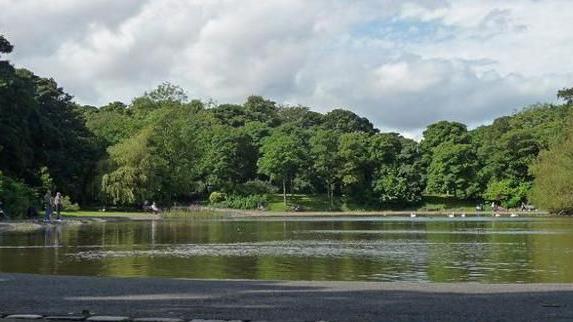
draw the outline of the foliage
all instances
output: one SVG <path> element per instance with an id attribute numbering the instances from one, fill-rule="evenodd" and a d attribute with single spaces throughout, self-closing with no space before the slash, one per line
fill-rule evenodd
<path id="1" fill-rule="evenodd" d="M 42 167 L 41 166 L 39 175 L 41 183 L 42 191 L 43 192 L 47 191 L 51 191 L 53 192 L 55 187 L 54 184 L 53 178 L 51 176 L 47 167 Z"/>
<path id="2" fill-rule="evenodd" d="M 335 186 L 340 177 L 340 169 L 339 169 L 341 162 L 338 151 L 339 139 L 339 133 L 332 130 L 318 130 L 314 132 L 309 141 L 312 166 L 315 174 L 324 181 L 329 198 L 331 208 L 334 208 L 334 192 Z"/>
<path id="3" fill-rule="evenodd" d="M 562 105 L 533 105 L 511 115 L 498 118 L 491 124 L 468 131 L 467 126 L 459 122 L 441 121 L 427 126 L 420 144 L 394 133 L 380 133 L 369 120 L 349 110 L 334 109 L 324 115 L 302 106 L 281 106 L 269 99 L 252 95 L 241 104 L 218 104 L 190 99 L 182 88 L 174 84 L 164 83 L 127 103 L 113 101 L 100 107 L 80 106 L 52 79 L 42 78 L 25 69 L 16 69 L 6 60 L 0 60 L 0 169 L 6 176 L 3 184 L 10 182 L 11 191 L 21 191 L 24 196 L 27 188 L 59 190 L 79 204 L 100 203 L 132 206 L 147 200 L 168 204 L 177 201 L 185 202 L 208 198 L 211 191 L 225 193 L 228 198 L 217 202 L 228 202 L 239 207 L 253 206 L 249 196 L 264 196 L 282 189 L 283 209 L 287 209 L 287 192 L 296 201 L 295 193 L 327 195 L 327 209 L 345 209 L 346 205 L 358 205 L 363 208 L 410 207 L 422 200 L 422 193 L 442 194 L 469 199 L 481 197 L 497 199 L 509 205 L 524 200 L 526 191 L 533 187 L 532 196 L 540 206 L 556 210 L 568 209 L 565 188 L 570 187 L 566 153 L 558 149 L 569 149 L 565 134 L 573 110 L 571 88 L 560 90 L 557 95 L 566 103 Z M 0 35 L 0 53 L 3 58 L 12 51 L 12 45 Z M 542 198 L 544 194 L 560 196 L 554 204 Z M 549 172 L 554 165 L 559 175 Z"/>
<path id="4" fill-rule="evenodd" d="M 251 180 L 244 183 L 237 187 L 236 193 L 240 195 L 263 195 L 275 193 L 277 191 L 276 187 L 271 184 L 270 182 L 257 179 Z"/>
<path id="5" fill-rule="evenodd" d="M 286 206 L 287 199 L 286 194 L 286 182 L 294 177 L 303 165 L 305 160 L 305 149 L 304 142 L 297 136 L 280 131 L 276 131 L 264 141 L 261 150 L 262 155 L 258 162 L 259 173 L 269 176 L 273 180 L 277 180 L 282 181 L 284 202 Z"/>
<path id="6" fill-rule="evenodd" d="M 215 191 L 209 195 L 209 202 L 212 204 L 217 204 L 223 202 L 226 198 L 226 194 L 221 192 Z"/>
<path id="7" fill-rule="evenodd" d="M 11 53 L 13 49 L 13 45 L 7 40 L 6 40 L 4 36 L 0 35 L 0 53 L 7 54 L 7 53 Z"/>
<path id="8" fill-rule="evenodd" d="M 572 131 L 569 130 L 568 137 L 561 143 L 542 153 L 538 161 L 532 167 L 532 172 L 535 178 L 532 190 L 530 194 L 531 201 L 538 207 L 554 213 L 569 214 L 573 214 L 573 140 Z"/>
<path id="9" fill-rule="evenodd" d="M 564 100 L 567 105 L 573 105 L 573 87 L 571 88 L 565 88 L 561 90 L 558 91 L 557 96 L 559 98 L 563 100 Z"/>
<path id="10" fill-rule="evenodd" d="M 461 198 L 472 197 L 477 193 L 477 188 L 473 179 L 477 169 L 477 159 L 471 145 L 469 144 L 460 144 L 449 141 L 439 145 L 433 150 L 433 158 L 428 168 L 427 177 L 427 190 L 432 193 L 437 193 L 450 194 Z"/>
<path id="11" fill-rule="evenodd" d="M 34 190 L 20 181 L 11 178 L 3 175 L 0 170 L 0 200 L 3 204 L 2 206 L 4 211 L 12 218 L 21 218 L 25 216 L 28 207 L 37 206 L 38 196 Z"/>
<path id="12" fill-rule="evenodd" d="M 523 202 L 526 201 L 527 195 L 530 188 L 530 184 L 509 179 L 498 181 L 494 181 L 489 184 L 486 190 L 483 195 L 484 200 L 496 201 L 501 202 L 502 206 L 506 208 L 514 208 L 518 206 Z"/>
<path id="13" fill-rule="evenodd" d="M 72 212 L 76 212 L 80 210 L 80 208 L 78 204 L 72 202 L 69 196 L 63 196 L 62 201 L 62 206 L 64 211 Z"/>
<path id="14" fill-rule="evenodd" d="M 351 111 L 342 109 L 335 109 L 323 115 L 322 122 L 322 126 L 327 129 L 341 132 L 346 133 L 350 133 L 359 132 L 372 134 L 378 132 L 378 130 L 374 128 L 373 124 L 366 118 L 357 115 Z"/>
<path id="15" fill-rule="evenodd" d="M 268 197 L 265 195 L 252 195 L 246 196 L 232 195 L 228 195 L 223 202 L 219 203 L 218 206 L 226 208 L 239 209 L 249 210 L 252 209 L 258 209 L 264 207 L 268 204 Z"/>

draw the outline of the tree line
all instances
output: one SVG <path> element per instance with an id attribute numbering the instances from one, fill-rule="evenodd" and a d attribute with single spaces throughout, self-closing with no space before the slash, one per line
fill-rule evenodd
<path id="1" fill-rule="evenodd" d="M 82 205 L 106 205 L 135 206 L 149 199 L 165 204 L 208 200 L 234 207 L 251 208 L 264 203 L 267 195 L 280 192 L 286 205 L 289 193 L 326 194 L 334 209 L 334 197 L 381 208 L 399 207 L 420 202 L 424 194 L 446 194 L 462 199 L 497 201 L 507 207 L 514 207 L 530 198 L 553 211 L 569 211 L 572 201 L 549 207 L 547 191 L 556 196 L 559 185 L 550 180 L 562 180 L 562 194 L 566 190 L 573 171 L 570 167 L 571 137 L 568 128 L 572 113 L 571 88 L 558 93 L 565 103 L 560 105 L 544 104 L 530 106 L 513 115 L 498 118 L 492 124 L 469 130 L 463 123 L 442 121 L 427 126 L 420 143 L 395 133 L 382 133 L 367 119 L 345 109 L 335 109 L 322 115 L 304 106 L 282 106 L 261 96 L 250 96 L 241 104 L 218 104 L 189 99 L 181 87 L 165 83 L 126 104 L 116 101 L 100 107 L 79 105 L 52 79 L 41 78 L 27 70 L 14 68 L 3 56 L 11 52 L 13 46 L 0 35 L 0 199 L 15 213 L 21 213 L 26 204 L 33 204 L 41 190 L 55 187 Z M 557 162 L 563 163 L 563 170 L 558 174 L 551 172 Z M 570 153 L 557 156 L 564 149 Z"/>

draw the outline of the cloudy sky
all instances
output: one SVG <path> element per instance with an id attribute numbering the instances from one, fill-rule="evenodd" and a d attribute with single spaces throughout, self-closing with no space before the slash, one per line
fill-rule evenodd
<path id="1" fill-rule="evenodd" d="M 126 102 L 164 81 L 176 83 L 186 89 L 191 97 L 239 104 L 250 94 L 262 95 L 281 103 L 307 105 L 318 111 L 327 111 L 336 107 L 348 108 L 371 119 L 382 130 L 395 130 L 414 137 L 428 124 L 441 119 L 458 120 L 470 125 L 480 124 L 533 103 L 554 101 L 556 90 L 573 84 L 573 35 L 569 27 L 573 19 L 573 0 L 419 0 L 415 1 L 259 0 L 88 0 L 0 0 L 0 30 L 16 47 L 10 58 L 15 65 L 31 69 L 42 76 L 52 76 L 81 103 L 99 105 L 116 99 Z"/>

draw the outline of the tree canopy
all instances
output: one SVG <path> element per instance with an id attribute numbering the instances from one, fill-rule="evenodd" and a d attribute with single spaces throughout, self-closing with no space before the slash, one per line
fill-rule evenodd
<path id="1" fill-rule="evenodd" d="M 164 202 L 207 200 L 210 193 L 217 192 L 217 198 L 264 194 L 280 189 L 287 204 L 287 192 L 327 194 L 333 209 L 335 196 L 361 204 L 397 207 L 419 202 L 424 194 L 445 194 L 460 198 L 493 200 L 510 205 L 526 202 L 529 196 L 536 203 L 553 211 L 573 209 L 569 200 L 571 137 L 568 127 L 572 112 L 571 89 L 559 90 L 558 95 L 566 103 L 559 105 L 534 105 L 512 115 L 498 118 L 491 124 L 468 130 L 467 126 L 459 122 L 441 121 L 427 126 L 419 143 L 395 133 L 382 133 L 367 119 L 349 110 L 334 109 L 324 115 L 302 106 L 282 106 L 267 98 L 252 95 L 241 104 L 214 104 L 191 99 L 181 87 L 166 82 L 127 103 L 113 101 L 98 107 L 78 105 L 53 79 L 38 77 L 28 70 L 15 68 L 6 60 L 1 60 L 0 69 L 0 199 L 11 200 L 15 190 L 33 200 L 33 194 L 46 189 L 46 177 L 51 179 L 50 185 L 83 204 L 107 204 L 135 206 L 149 200 Z M 0 35 L 0 53 L 3 59 L 14 47 Z M 560 197 L 552 203 L 545 199 L 544 195 Z"/>

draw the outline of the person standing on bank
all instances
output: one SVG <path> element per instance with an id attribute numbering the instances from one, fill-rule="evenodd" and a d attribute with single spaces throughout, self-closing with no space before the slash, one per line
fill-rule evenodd
<path id="1" fill-rule="evenodd" d="M 60 192 L 57 192 L 55 197 L 54 200 L 54 206 L 56 213 L 58 222 L 59 221 L 61 220 L 61 212 L 63 208 L 63 200 L 62 196 Z"/>
<path id="2" fill-rule="evenodd" d="M 51 192 L 49 189 L 44 196 L 43 201 L 45 209 L 45 216 L 44 220 L 47 221 L 51 221 L 51 218 L 53 210 L 53 201 L 54 201 L 52 197 Z"/>

